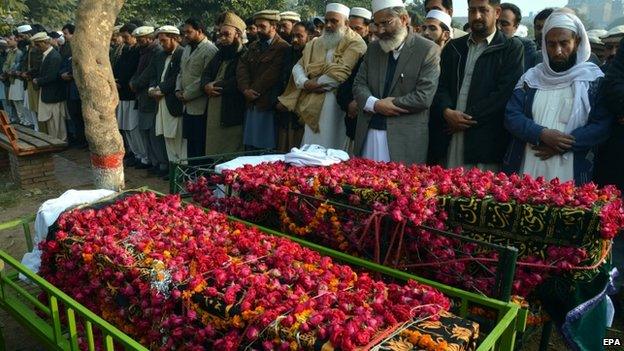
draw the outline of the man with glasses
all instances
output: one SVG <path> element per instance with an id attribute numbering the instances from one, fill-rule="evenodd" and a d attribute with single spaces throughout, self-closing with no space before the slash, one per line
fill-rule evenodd
<path id="1" fill-rule="evenodd" d="M 440 69 L 440 48 L 435 43 L 409 32 L 410 19 L 402 0 L 373 0 L 372 5 L 374 21 L 378 29 L 378 40 L 370 44 L 354 83 L 353 92 L 360 110 L 356 127 L 354 153 L 357 155 L 378 161 L 387 161 L 403 162 L 407 164 L 424 163 L 427 155 L 429 109 L 436 90 Z"/>

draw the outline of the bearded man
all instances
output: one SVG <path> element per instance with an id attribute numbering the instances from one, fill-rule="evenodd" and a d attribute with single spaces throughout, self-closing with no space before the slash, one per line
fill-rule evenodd
<path id="1" fill-rule="evenodd" d="M 343 120 L 344 114 L 337 102 L 335 91 L 342 82 L 346 81 L 360 58 L 366 52 L 366 44 L 359 34 L 351 30 L 348 26 L 349 8 L 339 3 L 330 3 L 326 7 L 324 32 L 322 36 L 315 39 L 306 45 L 302 57 L 292 70 L 292 77 L 284 94 L 278 100 L 290 111 L 296 113 L 305 124 L 305 129 L 302 144 L 316 144 L 328 148 L 339 149 L 344 147 L 345 141 L 345 128 Z"/>
<path id="2" fill-rule="evenodd" d="M 227 12 L 220 27 L 217 44 L 219 50 L 203 72 L 201 84 L 208 98 L 206 139 L 205 154 L 210 155 L 242 151 L 243 145 L 243 130 L 242 126 L 246 110 L 244 95 L 239 91 L 236 76 L 236 70 L 240 57 L 247 52 L 242 43 L 242 37 L 246 29 L 245 21 L 232 12 Z"/>
<path id="3" fill-rule="evenodd" d="M 599 144 L 605 141 L 608 137 L 609 126 L 613 119 L 601 94 L 600 84 L 604 75 L 598 66 L 588 61 L 591 51 L 589 40 L 582 22 L 574 14 L 556 11 L 545 21 L 542 53 L 544 62 L 524 74 L 518 83 L 512 97 L 507 106 L 505 121 L 506 128 L 515 137 L 505 160 L 506 171 L 530 175 L 534 177 L 544 176 L 547 180 L 558 178 L 561 182 L 573 180 L 579 185 L 592 181 L 593 157 L 587 156 Z"/>
<path id="4" fill-rule="evenodd" d="M 439 10 L 430 10 L 427 14 L 421 29 L 420 34 L 424 37 L 436 43 L 442 48 L 450 38 L 451 31 L 450 33 L 452 18 L 446 13 Z"/>
<path id="5" fill-rule="evenodd" d="M 408 164 L 425 162 L 427 152 L 429 109 L 435 95 L 440 69 L 439 59 L 440 48 L 432 42 L 408 31 L 410 19 L 402 0 L 373 0 L 372 5 L 374 21 L 377 26 L 379 40 L 370 44 L 354 83 L 353 93 L 361 112 L 358 118 L 355 137 L 354 154 L 378 161 L 389 161 L 404 162 Z"/>

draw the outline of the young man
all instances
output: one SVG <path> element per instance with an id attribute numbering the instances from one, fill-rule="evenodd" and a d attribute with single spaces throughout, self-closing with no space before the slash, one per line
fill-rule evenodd
<path id="1" fill-rule="evenodd" d="M 293 38 L 292 32 L 293 28 L 296 23 L 301 21 L 300 15 L 298 13 L 291 11 L 288 11 L 280 13 L 280 21 L 279 28 L 278 32 L 281 37 L 290 44 Z"/>
<path id="2" fill-rule="evenodd" d="M 453 15 L 453 0 L 424 0 L 425 13 L 429 13 L 432 10 L 438 10 L 447 13 L 452 19 Z M 456 28 L 452 28 L 451 33 L 451 39 L 455 39 L 466 35 L 467 33 L 460 29 Z"/>
<path id="3" fill-rule="evenodd" d="M 537 48 L 534 41 L 518 36 L 517 33 L 522 17 L 521 10 L 515 5 L 511 3 L 504 3 L 500 4 L 501 10 L 500 18 L 498 20 L 498 28 L 509 38 L 516 36 L 522 43 L 524 47 L 524 70 L 525 72 L 536 65 L 540 61 L 538 58 Z"/>
<path id="4" fill-rule="evenodd" d="M 357 33 L 363 38 L 367 44 L 369 40 L 369 26 L 372 20 L 372 13 L 367 9 L 359 7 L 354 7 L 350 9 L 349 20 L 349 26 L 353 31 Z"/>
<path id="5" fill-rule="evenodd" d="M 421 28 L 420 34 L 424 37 L 434 42 L 442 48 L 450 39 L 451 17 L 447 13 L 437 10 L 431 10 L 427 15 Z"/>

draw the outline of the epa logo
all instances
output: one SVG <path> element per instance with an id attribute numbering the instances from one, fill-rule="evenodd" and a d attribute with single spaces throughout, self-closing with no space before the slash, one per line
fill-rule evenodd
<path id="1" fill-rule="evenodd" d="M 604 339 L 603 340 L 603 346 L 620 346 L 622 345 L 620 340 L 618 339 L 606 338 Z"/>

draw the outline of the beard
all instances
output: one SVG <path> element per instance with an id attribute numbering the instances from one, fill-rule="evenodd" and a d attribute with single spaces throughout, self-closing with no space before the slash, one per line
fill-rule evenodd
<path id="1" fill-rule="evenodd" d="M 247 37 L 247 38 L 250 43 L 253 42 L 258 39 L 258 35 L 256 34 L 249 34 L 248 32 Z"/>
<path id="2" fill-rule="evenodd" d="M 481 21 L 474 21 L 470 23 L 470 27 L 472 32 L 473 33 L 480 37 L 486 37 L 488 33 L 489 29 L 486 23 Z"/>
<path id="3" fill-rule="evenodd" d="M 263 40 L 267 41 L 265 40 L 270 40 L 271 38 L 270 34 L 261 32 L 258 32 L 257 34 L 259 39 Z"/>
<path id="4" fill-rule="evenodd" d="M 343 38 L 346 32 L 346 27 L 341 27 L 334 32 L 329 31 L 326 29 L 323 30 L 323 34 L 320 38 L 322 41 L 326 49 L 333 49 L 337 47 L 340 42 Z"/>
<path id="5" fill-rule="evenodd" d="M 217 48 L 218 47 L 221 54 L 224 59 L 230 59 L 235 57 L 240 48 L 239 40 L 235 40 L 233 43 L 229 44 L 223 44 L 221 43 L 217 44 Z"/>
<path id="6" fill-rule="evenodd" d="M 552 70 L 559 73 L 560 72 L 564 72 L 568 70 L 573 67 L 576 63 L 577 59 L 577 54 L 575 51 L 573 54 L 569 56 L 567 60 L 563 61 L 553 61 L 550 57 L 549 60 L 549 65 Z"/>
<path id="7" fill-rule="evenodd" d="M 405 39 L 407 37 L 408 33 L 407 27 L 402 26 L 394 33 L 384 33 L 383 36 L 378 39 L 380 45 L 382 50 L 386 53 L 388 53 L 398 48 Z"/>

